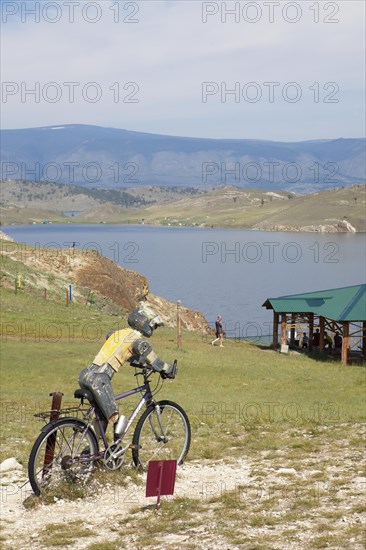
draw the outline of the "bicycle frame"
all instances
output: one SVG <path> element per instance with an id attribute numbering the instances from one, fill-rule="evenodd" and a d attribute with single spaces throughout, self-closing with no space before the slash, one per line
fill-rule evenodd
<path id="1" fill-rule="evenodd" d="M 139 393 L 140 395 L 126 415 L 127 420 L 121 417 L 122 427 L 120 434 L 109 437 L 112 441 L 108 443 L 106 419 L 93 397 L 93 392 L 77 389 L 74 394 L 81 402 L 76 406 L 62 409 L 60 404 L 51 408 L 51 417 L 49 411 L 34 415 L 46 422 L 32 448 L 28 463 L 28 474 L 31 485 L 36 495 L 40 494 L 51 481 L 76 481 L 78 477 L 91 472 L 93 468 L 93 463 L 100 463 L 110 470 L 115 470 L 123 466 L 125 453 L 128 449 L 132 450 L 133 461 L 137 467 L 145 468 L 148 456 L 155 456 L 155 452 L 162 453 L 163 457 L 170 453 L 176 453 L 179 461 L 183 461 L 189 449 L 191 434 L 189 420 L 184 410 L 177 404 L 168 400 L 156 401 L 154 396 L 161 388 L 159 382 L 151 388 L 150 376 L 155 372 L 146 365 L 129 363 L 135 368 L 135 376 L 143 376 L 143 382 L 132 389 L 113 395 L 116 402 Z M 132 438 L 125 436 L 138 417 Z M 176 360 L 173 367 L 166 377 L 174 378 L 176 373 Z M 176 435 L 180 441 L 175 444 Z M 141 416 L 141 411 L 145 406 L 145 410 Z M 146 449 L 139 453 L 144 446 Z"/>
<path id="2" fill-rule="evenodd" d="M 151 390 L 149 381 L 147 379 L 144 384 L 132 389 L 121 393 L 114 396 L 115 400 L 118 401 L 128 397 L 137 393 L 145 392 L 142 396 L 140 401 L 137 405 L 128 419 L 127 423 L 123 432 L 117 441 L 119 442 L 127 432 L 135 419 L 145 404 L 146 405 L 153 398 Z M 109 447 L 105 429 L 103 425 L 101 416 L 97 407 L 93 404 L 88 414 L 90 415 L 94 412 L 98 425 L 102 439 L 106 449 Z"/>

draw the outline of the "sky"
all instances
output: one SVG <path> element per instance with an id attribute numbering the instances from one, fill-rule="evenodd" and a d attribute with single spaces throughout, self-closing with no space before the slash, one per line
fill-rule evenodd
<path id="1" fill-rule="evenodd" d="M 61 1 L 22 2 L 1 0 L 1 124 L 4 129 L 74 124 L 90 124 L 151 133 L 191 137 L 259 139 L 289 141 L 365 137 L 365 2 L 348 0 L 334 2 L 305 0 L 294 2 L 284 1 L 204 2 L 196 0 L 166 1 Z"/>

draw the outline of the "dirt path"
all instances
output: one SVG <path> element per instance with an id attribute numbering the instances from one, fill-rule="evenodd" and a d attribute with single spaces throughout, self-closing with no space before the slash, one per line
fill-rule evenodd
<path id="1" fill-rule="evenodd" d="M 177 549 L 209 548 L 216 549 L 262 549 L 297 550 L 321 548 L 362 550 L 364 546 L 361 530 L 364 521 L 366 478 L 361 468 L 362 454 L 352 452 L 345 446 L 334 454 L 324 447 L 317 458 L 320 469 L 315 469 L 313 460 L 307 456 L 296 468 L 280 466 L 284 461 L 265 452 L 258 453 L 258 457 L 250 460 L 237 458 L 220 461 L 189 462 L 179 469 L 175 489 L 175 498 L 194 499 L 199 507 L 187 513 L 183 528 L 169 528 L 164 519 L 166 530 L 159 535 L 159 543 L 148 548 Z M 3 472 L 1 490 L 3 547 L 7 549 L 35 549 L 58 547 L 79 550 L 90 548 L 107 550 L 122 548 L 132 549 L 145 547 L 139 534 L 140 526 L 149 524 L 156 527 L 159 514 L 154 513 L 155 498 L 146 499 L 144 483 L 136 485 L 132 482 L 125 488 L 107 483 L 92 496 L 74 501 L 58 500 L 52 504 L 25 510 L 23 503 L 31 491 L 28 484 L 20 488 L 26 478 L 24 468 Z M 44 531 L 53 524 L 65 525 L 79 523 L 78 529 L 90 531 L 90 536 L 76 535 L 71 540 L 47 539 Z M 164 497 L 161 511 L 169 505 Z M 234 502 L 227 497 L 234 494 Z"/>
<path id="2" fill-rule="evenodd" d="M 84 527 L 90 527 L 99 534 L 96 540 L 107 540 L 115 538 L 109 526 L 112 509 L 120 520 L 127 516 L 133 508 L 156 504 L 156 498 L 145 498 L 145 485 L 136 485 L 132 483 L 128 488 L 117 486 L 113 487 L 108 484 L 103 488 L 99 487 L 98 495 L 74 501 L 58 500 L 52 505 L 41 505 L 33 509 L 27 510 L 23 504 L 24 500 L 33 493 L 28 482 L 22 487 L 26 479 L 24 469 L 19 468 L 4 473 L 2 477 L 1 496 L 1 515 L 3 526 L 3 538 L 11 548 L 31 549 L 44 548 L 43 544 L 37 540 L 40 533 L 48 524 L 67 522 L 79 518 Z M 213 496 L 222 494 L 226 490 L 233 490 L 238 483 L 245 484 L 249 478 L 249 471 L 248 464 L 242 460 L 231 464 L 220 463 L 215 465 L 211 464 L 189 463 L 180 468 L 177 476 L 175 488 L 175 497 L 183 497 L 201 500 L 207 500 Z M 88 538 L 83 541 L 77 541 L 73 548 L 82 549 L 91 544 L 92 538 Z"/>

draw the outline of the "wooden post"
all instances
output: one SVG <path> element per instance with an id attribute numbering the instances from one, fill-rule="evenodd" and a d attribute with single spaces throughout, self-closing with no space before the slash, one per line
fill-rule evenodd
<path id="1" fill-rule="evenodd" d="M 313 313 L 309 313 L 309 351 L 312 351 L 313 345 L 313 341 L 314 323 L 314 315 Z"/>
<path id="2" fill-rule="evenodd" d="M 178 325 L 178 349 L 181 349 L 182 347 L 182 339 L 181 322 L 181 317 L 179 314 Z"/>
<path id="3" fill-rule="evenodd" d="M 286 313 L 282 313 L 281 320 L 281 344 L 286 345 L 287 343 L 287 337 L 286 333 L 287 329 L 287 318 Z"/>
<path id="4" fill-rule="evenodd" d="M 180 308 L 181 302 L 179 299 L 177 302 L 177 345 L 178 349 L 181 349 L 182 344 L 181 331 L 181 323 Z"/>
<path id="5" fill-rule="evenodd" d="M 342 347 L 342 351 L 341 360 L 343 365 L 347 365 L 348 354 L 349 342 L 349 322 L 343 322 L 343 334 Z"/>
<path id="6" fill-rule="evenodd" d="M 295 314 L 291 314 L 291 321 L 290 338 L 290 342 L 293 346 L 295 339 Z"/>
<path id="7" fill-rule="evenodd" d="M 320 335 L 319 350 L 320 352 L 324 352 L 324 341 L 325 325 L 325 321 L 324 317 L 320 316 L 319 319 Z"/>
<path id="8" fill-rule="evenodd" d="M 279 315 L 278 313 L 274 311 L 273 320 L 273 345 L 276 349 L 278 346 L 278 331 L 279 319 Z"/>

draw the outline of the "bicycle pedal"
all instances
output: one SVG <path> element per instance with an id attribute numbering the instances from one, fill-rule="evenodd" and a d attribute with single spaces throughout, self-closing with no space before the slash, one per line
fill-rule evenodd
<path id="1" fill-rule="evenodd" d="M 143 447 L 140 445 L 130 444 L 129 447 L 129 449 L 140 449 Z"/>

